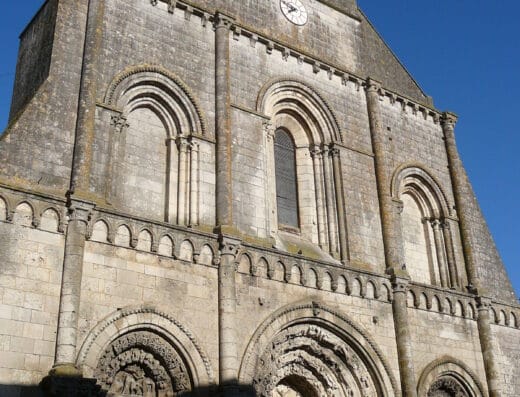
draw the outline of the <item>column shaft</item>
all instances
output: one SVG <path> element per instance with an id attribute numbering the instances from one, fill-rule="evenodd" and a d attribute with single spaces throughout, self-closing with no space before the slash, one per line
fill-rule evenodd
<path id="1" fill-rule="evenodd" d="M 199 186 L 200 182 L 199 169 L 199 144 L 195 142 L 191 142 L 191 170 L 190 187 L 191 187 L 189 204 L 190 208 L 190 225 L 194 226 L 199 224 Z"/>
<path id="2" fill-rule="evenodd" d="M 111 117 L 111 127 L 109 141 L 109 151 L 107 160 L 105 194 L 105 198 L 108 203 L 112 204 L 117 197 L 117 187 L 115 181 L 119 168 L 124 156 L 124 148 L 126 141 L 126 131 L 129 126 L 126 118 L 122 113 Z"/>
<path id="3" fill-rule="evenodd" d="M 314 147 L 311 151 L 311 156 L 313 161 L 314 177 L 316 196 L 317 224 L 318 232 L 318 239 L 320 247 L 324 250 L 328 251 L 329 249 L 326 228 L 326 224 L 324 212 L 325 212 L 324 203 L 325 203 L 323 189 L 323 183 L 321 175 L 321 167 L 320 162 L 321 152 L 319 147 Z"/>
<path id="4" fill-rule="evenodd" d="M 329 250 L 332 255 L 334 255 L 338 252 L 337 239 L 336 213 L 334 203 L 335 198 L 333 184 L 333 176 L 331 168 L 331 160 L 329 154 L 329 149 L 325 148 L 322 153 L 323 153 L 322 157 L 324 173 L 325 191 L 326 206 L 328 222 L 327 223 L 328 228 Z"/>
<path id="5" fill-rule="evenodd" d="M 349 259 L 348 244 L 348 237 L 346 219 L 344 196 L 342 173 L 340 154 L 340 150 L 334 147 L 331 151 L 333 163 L 334 178 L 334 182 L 336 197 L 336 203 L 338 218 L 338 228 L 339 236 L 340 256 L 341 260 L 344 264 Z"/>
<path id="6" fill-rule="evenodd" d="M 215 114 L 216 126 L 215 124 L 216 144 L 216 220 L 217 226 L 232 226 L 232 179 L 231 175 L 232 169 L 231 142 L 232 144 L 231 129 L 230 84 L 230 65 L 229 32 L 232 22 L 230 18 L 218 12 L 215 17 L 215 88 L 216 92 L 215 103 Z"/>
<path id="7" fill-rule="evenodd" d="M 437 220 L 433 220 L 431 224 L 433 230 L 435 247 L 441 286 L 445 288 L 449 286 L 448 279 L 448 275 L 446 269 L 446 265 L 444 251 L 444 246 L 441 233 L 440 226 L 440 222 Z"/>
<path id="8" fill-rule="evenodd" d="M 395 206 L 392 200 L 390 189 L 391 184 L 389 175 L 390 165 L 387 155 L 388 146 L 385 142 L 385 137 L 382 124 L 380 106 L 380 93 L 379 95 L 380 85 L 376 82 L 369 79 L 366 88 L 368 112 L 374 156 L 375 169 L 382 225 L 383 242 L 385 250 L 385 254 L 386 264 L 388 269 L 400 269 L 404 263 L 404 256 L 402 244 L 402 236 L 397 233 L 401 228 L 399 219 L 395 210 Z"/>
<path id="9" fill-rule="evenodd" d="M 454 248 L 453 239 L 450 226 L 447 220 L 445 220 L 442 227 L 446 249 L 448 268 L 450 279 L 450 288 L 458 288 L 459 286 L 458 274 L 457 270 L 455 253 Z"/>
<path id="10" fill-rule="evenodd" d="M 90 0 L 89 3 L 83 57 L 78 106 L 72 169 L 70 187 L 71 192 L 85 196 L 89 195 L 90 174 L 92 159 L 92 145 L 94 140 L 95 120 L 95 114 L 98 83 L 100 79 L 98 75 L 98 59 L 102 41 L 104 12 L 105 4 L 104 0 Z"/>
<path id="11" fill-rule="evenodd" d="M 413 353 L 411 343 L 411 338 L 408 319 L 407 296 L 407 280 L 398 280 L 393 282 L 393 298 L 392 305 L 397 346 L 402 393 L 403 397 L 417 397 L 415 377 L 413 362 Z"/>
<path id="12" fill-rule="evenodd" d="M 466 178 L 463 166 L 459 156 L 456 144 L 454 131 L 456 120 L 456 116 L 450 113 L 445 113 L 442 118 L 442 124 L 448 160 L 450 174 L 459 221 L 460 229 L 462 240 L 462 246 L 465 259 L 468 278 L 471 285 L 476 286 L 479 284 L 476 273 L 476 265 L 475 260 L 471 246 L 471 238 L 470 231 L 472 227 L 471 222 L 471 218 L 467 212 L 466 205 L 466 201 L 471 199 L 467 186 L 468 182 Z"/>
<path id="13" fill-rule="evenodd" d="M 172 223 L 177 222 L 178 204 L 178 172 L 179 168 L 178 161 L 178 153 L 174 137 L 168 137 L 166 142 L 167 148 L 167 159 L 166 194 L 166 221 Z"/>
<path id="14" fill-rule="evenodd" d="M 177 221 L 179 225 L 186 225 L 186 205 L 187 183 L 186 173 L 187 171 L 187 149 L 188 143 L 185 137 L 178 137 L 179 163 L 178 200 Z"/>
<path id="15" fill-rule="evenodd" d="M 236 267 L 236 257 L 240 243 L 236 240 L 225 238 L 221 238 L 221 252 L 219 268 L 219 288 L 218 292 L 219 300 L 219 366 L 220 370 L 219 377 L 221 387 L 225 390 L 230 387 L 236 387 L 238 375 L 239 361 L 237 345 L 238 345 L 236 317 L 236 283 L 235 279 Z"/>
<path id="16" fill-rule="evenodd" d="M 490 322 L 490 300 L 483 298 L 478 298 L 478 318 L 477 322 L 478 326 L 480 341 L 487 381 L 490 397 L 497 397 L 501 396 L 500 383 L 500 379 L 495 360 L 494 353 L 495 350 L 494 345 Z"/>
<path id="17" fill-rule="evenodd" d="M 53 371 L 59 374 L 61 369 L 67 373 L 75 370 L 78 319 L 79 313 L 84 250 L 86 235 L 87 233 L 89 213 L 92 206 L 88 204 L 80 202 L 73 202 L 69 208 L 70 214 L 70 219 L 67 227 L 64 256 L 61 291 L 60 297 L 55 360 Z"/>

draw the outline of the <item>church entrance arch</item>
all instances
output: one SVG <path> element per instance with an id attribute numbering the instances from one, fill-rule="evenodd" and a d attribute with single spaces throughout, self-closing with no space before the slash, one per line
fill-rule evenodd
<path id="1" fill-rule="evenodd" d="M 172 397 L 188 392 L 192 389 L 192 383 L 191 376 L 182 358 L 172 345 L 158 334 L 145 330 L 139 330 L 122 335 L 112 342 L 105 350 L 99 361 L 95 374 L 98 381 L 107 397 L 141 396 L 146 397 Z"/>
<path id="2" fill-rule="evenodd" d="M 257 396 L 266 397 L 310 397 L 317 396 L 343 397 L 394 396 L 396 391 L 395 383 L 382 356 L 375 346 L 359 328 L 343 316 L 315 302 L 283 309 L 272 316 L 258 329 L 248 347 L 241 366 L 239 380 L 241 384 L 252 384 Z"/>

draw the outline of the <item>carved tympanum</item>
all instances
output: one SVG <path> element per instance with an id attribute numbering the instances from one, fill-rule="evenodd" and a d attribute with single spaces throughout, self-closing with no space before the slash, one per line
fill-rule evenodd
<path id="1" fill-rule="evenodd" d="M 454 378 L 450 376 L 445 376 L 435 381 L 431 386 L 426 397 L 470 397 L 470 394 L 466 390 L 462 384 Z"/>
<path id="2" fill-rule="evenodd" d="M 140 396 L 147 397 L 172 397 L 180 395 L 191 390 L 191 380 L 187 369 L 182 359 L 173 346 L 160 336 L 150 331 L 136 331 L 121 336 L 112 342 L 101 357 L 96 370 L 96 376 L 102 387 L 108 397 Z"/>
<path id="3" fill-rule="evenodd" d="M 298 397 L 302 396 L 311 397 L 317 396 L 346 397 L 375 397 L 379 395 L 379 391 L 369 369 L 360 354 L 344 340 L 332 332 L 317 325 L 300 324 L 289 327 L 278 333 L 258 360 L 256 374 L 253 383 L 258 396 L 267 397 Z"/>

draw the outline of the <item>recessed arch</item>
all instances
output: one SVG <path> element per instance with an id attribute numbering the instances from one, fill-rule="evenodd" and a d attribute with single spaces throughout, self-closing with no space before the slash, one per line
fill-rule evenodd
<path id="1" fill-rule="evenodd" d="M 126 69 L 114 77 L 109 85 L 104 98 L 104 104 L 121 109 L 130 103 L 132 98 L 139 99 L 146 95 L 154 99 L 170 110 L 177 110 L 176 114 L 183 117 L 177 121 L 179 126 L 183 126 L 187 128 L 186 134 L 194 134 L 205 135 L 205 122 L 197 99 L 185 83 L 173 73 L 159 65 L 136 65 Z"/>
<path id="2" fill-rule="evenodd" d="M 248 345 L 240 366 L 239 379 L 240 384 L 254 384 L 258 396 L 266 396 L 279 385 L 287 385 L 286 380 L 292 376 L 302 376 L 317 380 L 310 395 L 327 395 L 320 391 L 337 387 L 338 396 L 350 396 L 347 385 L 363 384 L 377 396 L 393 396 L 398 389 L 389 367 L 380 351 L 363 330 L 345 316 L 317 302 L 304 302 L 282 308 L 273 314 L 259 326 Z M 344 363 L 355 356 L 359 364 L 358 370 L 353 369 Z M 276 362 L 266 362 L 272 352 Z M 273 353 L 270 349 L 279 347 L 283 349 Z M 320 354 L 315 353 L 314 349 L 320 349 Z M 348 382 L 343 376 L 350 377 Z"/>
<path id="3" fill-rule="evenodd" d="M 434 361 L 425 367 L 422 371 L 419 379 L 417 388 L 418 396 L 426 396 L 438 390 L 441 391 L 448 388 L 457 390 L 461 396 L 468 397 L 481 397 L 485 396 L 482 386 L 477 377 L 469 367 L 461 361 L 448 356 L 444 356 Z"/>
<path id="4" fill-rule="evenodd" d="M 138 337 L 137 333 L 148 333 L 143 340 L 151 341 L 152 344 L 160 344 L 159 349 L 164 350 L 170 348 L 175 350 L 182 358 L 184 363 L 188 369 L 194 387 L 212 385 L 216 383 L 208 356 L 202 349 L 198 340 L 188 328 L 165 311 L 157 307 L 148 305 L 142 306 L 128 307 L 117 311 L 109 315 L 99 322 L 89 333 L 83 342 L 77 357 L 76 364 L 87 377 L 94 377 L 97 369 L 109 346 L 126 335 L 130 335 L 130 340 Z M 158 341 L 154 342 L 155 337 Z"/>

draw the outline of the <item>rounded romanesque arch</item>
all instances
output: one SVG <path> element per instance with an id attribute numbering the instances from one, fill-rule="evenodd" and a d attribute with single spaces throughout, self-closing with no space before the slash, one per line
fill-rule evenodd
<path id="1" fill-rule="evenodd" d="M 88 335 L 84 341 L 77 358 L 77 366 L 82 369 L 85 376 L 96 378 L 103 391 L 109 396 L 126 396 L 169 397 L 189 392 L 197 388 L 215 385 L 214 375 L 208 359 L 194 336 L 185 327 L 172 317 L 157 308 L 141 306 L 119 310 L 101 321 Z"/>
<path id="2" fill-rule="evenodd" d="M 423 370 L 418 383 L 418 396 L 437 397 L 480 397 L 485 396 L 482 386 L 475 375 L 465 364 L 460 361 L 450 357 L 444 357 L 431 363 Z"/>
<path id="3" fill-rule="evenodd" d="M 240 384 L 250 384 L 254 387 L 256 395 L 261 397 L 294 396 L 333 396 L 337 397 L 370 396 L 394 396 L 398 389 L 384 358 L 375 345 L 360 328 L 344 316 L 316 302 L 308 302 L 284 308 L 272 315 L 258 328 L 248 346 L 240 367 L 239 380 Z"/>

